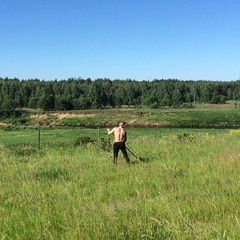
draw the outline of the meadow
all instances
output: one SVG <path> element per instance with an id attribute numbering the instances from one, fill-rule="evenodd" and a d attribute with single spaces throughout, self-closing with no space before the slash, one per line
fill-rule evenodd
<path id="1" fill-rule="evenodd" d="M 225 104 L 204 104 L 194 103 L 191 108 L 170 108 L 152 109 L 144 107 L 124 106 L 114 109 L 110 108 L 102 109 L 75 110 L 69 111 L 45 112 L 40 109 L 18 109 L 23 114 L 19 117 L 8 117 L 0 116 L 0 125 L 15 126 L 62 126 L 68 127 L 81 126 L 93 126 L 98 127 L 117 125 L 117 121 L 124 120 L 130 126 L 146 127 L 181 128 L 236 128 L 240 127 L 240 118 L 239 109 L 240 105 L 233 101 L 229 101 Z"/>
<path id="2" fill-rule="evenodd" d="M 118 165 L 113 164 L 111 144 L 113 139 L 107 136 L 104 128 L 66 128 L 40 127 L 40 149 L 39 145 L 39 128 L 30 127 L 0 128 L 0 239 L 45 239 L 90 239 L 146 239 L 240 239 L 240 221 L 239 217 L 240 189 L 240 131 L 227 129 L 127 128 L 129 136 L 128 147 L 136 154 L 137 158 L 129 154 L 132 164 L 128 166 L 120 153 Z M 77 139 L 88 136 L 95 141 L 76 145 Z M 141 162 L 138 157 L 143 157 L 149 161 Z"/>

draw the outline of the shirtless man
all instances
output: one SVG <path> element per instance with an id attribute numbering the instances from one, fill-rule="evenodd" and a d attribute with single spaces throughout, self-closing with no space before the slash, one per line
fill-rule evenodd
<path id="1" fill-rule="evenodd" d="M 119 150 L 121 150 L 127 163 L 130 164 L 130 160 L 127 153 L 125 143 L 127 140 L 127 133 L 124 128 L 125 124 L 125 122 L 121 121 L 123 122 L 120 122 L 118 127 L 114 127 L 112 130 L 108 129 L 107 130 L 109 135 L 113 134 L 115 137 L 114 146 L 113 144 L 114 158 L 114 163 L 117 164 L 117 161 Z"/>

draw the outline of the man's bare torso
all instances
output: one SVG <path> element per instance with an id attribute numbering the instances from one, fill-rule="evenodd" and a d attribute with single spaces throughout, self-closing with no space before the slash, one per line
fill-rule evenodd
<path id="1" fill-rule="evenodd" d="M 117 127 L 113 128 L 110 132 L 109 130 L 109 134 L 114 134 L 115 138 L 115 142 L 125 142 L 126 140 L 126 132 L 123 127 Z"/>

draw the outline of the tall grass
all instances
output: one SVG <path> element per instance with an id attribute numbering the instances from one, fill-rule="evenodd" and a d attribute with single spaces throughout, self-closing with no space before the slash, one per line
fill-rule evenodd
<path id="1" fill-rule="evenodd" d="M 202 133 L 179 133 L 158 137 L 152 134 L 133 137 L 127 146 L 138 156 L 150 159 L 148 163 L 144 163 L 130 155 L 133 164 L 128 166 L 120 153 L 118 165 L 112 164 L 112 152 L 103 150 L 96 144 L 89 144 L 85 146 L 76 147 L 72 145 L 60 146 L 45 146 L 40 150 L 32 148 L 22 150 L 1 145 L 0 158 L 0 239 L 236 239 L 240 239 L 239 210 L 239 203 L 240 139 L 240 135 L 227 133 L 212 134 Z"/>

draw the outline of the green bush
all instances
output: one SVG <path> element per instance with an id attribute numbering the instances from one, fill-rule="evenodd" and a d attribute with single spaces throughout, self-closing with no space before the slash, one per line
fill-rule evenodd
<path id="1" fill-rule="evenodd" d="M 100 148 L 106 151 L 110 151 L 112 148 L 112 141 L 111 143 L 110 139 L 106 140 L 103 138 L 101 138 L 100 144 Z"/>
<path id="2" fill-rule="evenodd" d="M 78 146 L 87 145 L 89 143 L 94 143 L 95 141 L 89 137 L 87 136 L 82 136 L 84 137 L 79 137 L 75 142 L 74 146 Z"/>
<path id="3" fill-rule="evenodd" d="M 185 132 L 184 133 L 178 134 L 177 133 L 177 138 L 180 140 L 188 140 L 192 141 L 196 139 L 196 136 L 192 134 Z"/>
<path id="4" fill-rule="evenodd" d="M 30 156 L 36 153 L 37 153 L 37 149 L 34 147 L 30 145 L 20 145 L 13 148 L 12 146 L 11 148 L 14 154 L 14 155 L 21 156 Z"/>

